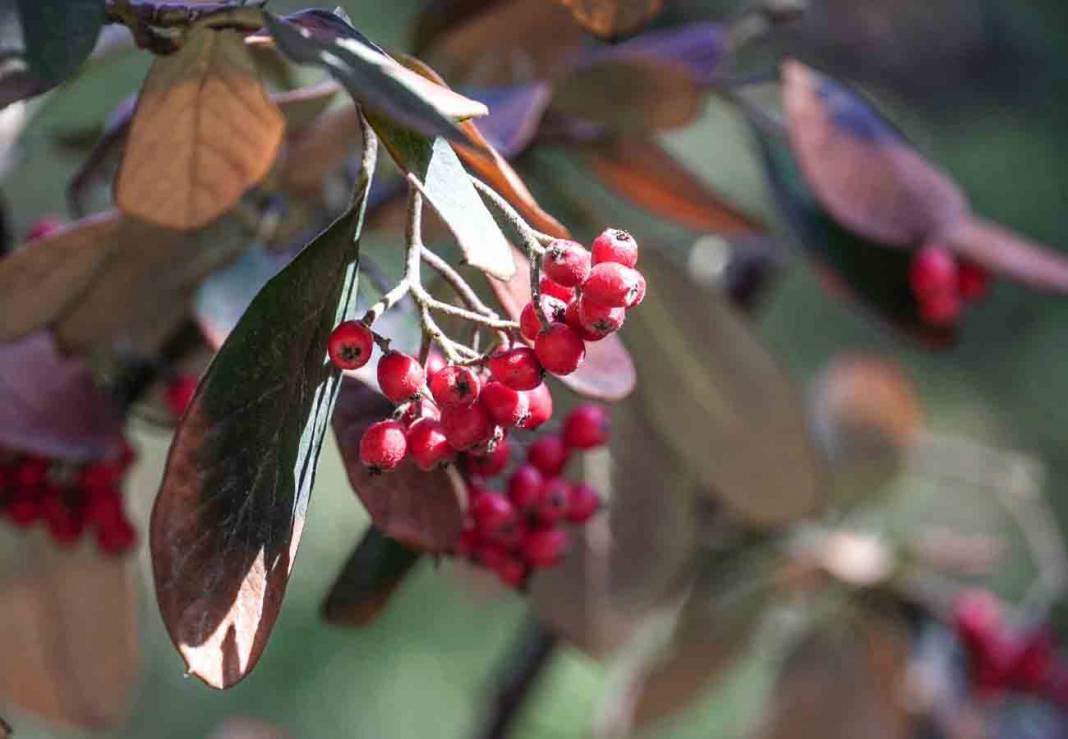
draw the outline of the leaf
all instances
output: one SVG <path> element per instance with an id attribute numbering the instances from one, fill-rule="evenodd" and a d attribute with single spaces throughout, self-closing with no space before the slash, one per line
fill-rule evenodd
<path id="1" fill-rule="evenodd" d="M 584 144 L 578 149 L 580 157 L 607 188 L 654 214 L 696 231 L 705 231 L 726 235 L 750 234 L 762 230 L 761 224 L 734 208 L 654 141 L 635 137 L 617 137 Z"/>
<path id="2" fill-rule="evenodd" d="M 336 579 L 322 605 L 321 611 L 323 619 L 329 623 L 341 626 L 364 626 L 373 621 L 383 609 L 394 592 L 419 559 L 419 554 L 384 535 L 373 524 L 367 530 Z"/>
<path id="3" fill-rule="evenodd" d="M 70 549 L 60 549 L 42 534 L 34 533 L 20 544 L 18 560 L 7 579 L 0 586 L 0 651 L 4 656 L 4 668 L 0 673 L 0 699 L 51 721 L 97 730 L 117 725 L 126 715 L 139 672 L 137 607 L 136 592 L 128 559 L 103 557 L 89 541 Z"/>
<path id="4" fill-rule="evenodd" d="M 607 401 L 617 401 L 629 395 L 634 388 L 637 377 L 632 359 L 618 336 L 613 333 L 602 340 L 586 344 L 586 357 L 579 369 L 568 375 L 558 378 L 560 382 L 575 392 L 586 397 Z M 490 286 L 503 310 L 512 320 L 518 320 L 523 308 L 531 299 L 528 261 L 520 251 L 514 249 L 514 259 L 517 269 L 512 278 L 506 281 L 489 279 Z"/>
<path id="5" fill-rule="evenodd" d="M 1024 283 L 1033 288 L 1061 293 L 1068 292 L 1068 259 L 1051 248 L 1028 239 L 1002 226 L 978 217 L 971 217 L 955 225 L 941 235 L 936 242 L 998 274 Z"/>
<path id="6" fill-rule="evenodd" d="M 212 687 L 227 688 L 241 680 L 255 666 L 277 617 L 300 537 L 321 446 L 340 383 L 339 373 L 326 358 L 326 342 L 334 325 L 354 315 L 358 245 L 374 163 L 373 149 L 365 158 L 354 204 L 260 291 L 209 367 L 177 429 L 151 520 L 150 537 L 157 598 L 166 628 L 191 672 Z"/>
<path id="7" fill-rule="evenodd" d="M 121 211 L 150 223 L 179 230 L 202 227 L 231 209 L 248 189 L 263 179 L 272 167 L 283 138 L 285 121 L 261 84 L 251 55 L 237 32 L 199 27 L 190 30 L 179 52 L 155 59 L 139 99 L 115 186 L 115 200 Z"/>
<path id="8" fill-rule="evenodd" d="M 57 349 L 53 336 L 48 332 L 37 332 L 14 342 L 0 345 L 0 447 L 73 461 L 99 459 L 118 453 L 123 443 L 122 422 L 116 408 L 97 386 L 89 369 L 80 358 L 63 356 Z"/>
<path id="9" fill-rule="evenodd" d="M 267 13 L 265 17 L 266 26 L 274 37 L 281 51 L 295 62 L 323 67 L 340 82 L 367 111 L 388 118 L 401 126 L 431 137 L 440 136 L 460 141 L 465 139 L 455 121 L 486 114 L 485 106 L 426 80 L 405 68 L 351 29 L 353 36 L 347 37 L 318 33 L 294 25 Z"/>
<path id="10" fill-rule="evenodd" d="M 660 250 L 646 248 L 640 265 L 651 287 L 640 309 L 632 312 L 624 329 L 632 346 L 638 375 L 644 378 L 636 393 L 650 422 L 697 473 L 707 491 L 733 515 L 754 526 L 776 527 L 812 511 L 818 503 L 823 474 L 811 443 L 801 405 L 787 374 L 725 299 L 713 290 L 703 290 Z"/>
<path id="11" fill-rule="evenodd" d="M 472 184 L 456 153 L 445 139 L 437 138 L 432 141 L 420 135 L 394 125 L 386 120 L 369 116 L 370 122 L 399 168 L 415 177 L 421 182 L 426 199 L 454 235 L 468 264 L 500 279 L 510 279 L 517 271 L 511 248 L 493 217 Z"/>
<path id="12" fill-rule="evenodd" d="M 367 427 L 392 413 L 393 405 L 357 380 L 347 376 L 343 381 L 333 425 L 349 481 L 366 508 L 375 526 L 385 535 L 412 549 L 434 552 L 451 551 L 460 532 L 467 497 L 466 488 L 460 475 L 453 467 L 427 472 L 420 471 L 410 459 L 387 475 L 373 475 L 360 460 L 358 455 L 359 441 Z"/>
<path id="13" fill-rule="evenodd" d="M 0 79 L 0 109 L 18 100 L 45 92 L 76 72 L 92 51 L 104 18 L 104 0 L 15 0 L 0 7 Z"/>
<path id="14" fill-rule="evenodd" d="M 583 65 L 598 61 L 614 61 L 643 60 L 682 68 L 700 85 L 712 85 L 722 76 L 721 65 L 731 52 L 730 32 L 723 24 L 711 22 L 693 22 L 673 27 L 649 30 L 635 37 L 619 43 L 586 48 L 579 64 Z"/>
<path id="15" fill-rule="evenodd" d="M 345 105 L 327 111 L 294 136 L 289 142 L 281 167 L 280 178 L 281 186 L 285 191 L 304 199 L 321 200 L 324 187 L 324 181 L 330 173 L 340 170 L 361 144 L 358 120 L 359 112 L 351 105 Z"/>
<path id="16" fill-rule="evenodd" d="M 663 5 L 663 0 L 558 0 L 570 9 L 576 21 L 591 33 L 603 38 L 612 39 L 631 34 L 639 30 L 660 11 Z"/>
<path id="17" fill-rule="evenodd" d="M 303 129 L 324 113 L 338 95 L 340 88 L 335 82 L 326 81 L 320 83 L 274 93 L 271 94 L 271 99 L 285 118 L 287 134 Z"/>
<path id="18" fill-rule="evenodd" d="M 551 99 L 551 86 L 543 81 L 531 84 L 479 89 L 471 94 L 490 108 L 489 114 L 474 123 L 480 134 L 504 158 L 511 159 L 525 150 L 537 134 L 546 109 Z"/>
<path id="19" fill-rule="evenodd" d="M 704 90 L 683 67 L 639 59 L 597 62 L 575 70 L 557 85 L 550 107 L 551 111 L 602 125 L 610 130 L 628 132 L 673 129 L 689 123 L 700 114 L 704 103 Z"/>

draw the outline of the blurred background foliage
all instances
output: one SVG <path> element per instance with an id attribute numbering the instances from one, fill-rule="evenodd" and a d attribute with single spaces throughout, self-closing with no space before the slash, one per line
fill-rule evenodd
<path id="1" fill-rule="evenodd" d="M 364 630 L 331 629 L 319 621 L 319 602 L 367 521 L 346 483 L 336 448 L 327 449 L 282 616 L 255 675 L 223 694 L 184 677 L 152 600 L 147 552 L 140 551 L 142 676 L 129 722 L 108 737 L 239 737 L 235 716 L 266 720 L 295 737 L 468 737 L 482 721 L 498 658 L 525 619 L 523 599 L 459 572 L 453 565 L 421 561 L 381 619 Z M 957 178 L 979 212 L 1050 245 L 1068 245 L 1068 143 L 1068 8 L 1059 0 L 809 0 L 807 17 L 742 55 L 741 68 L 767 72 L 778 54 L 788 53 L 865 85 L 923 152 Z M 1026 452 L 1046 464 L 1045 491 L 1063 529 L 1068 523 L 1068 453 L 1068 355 L 1063 351 L 1068 302 L 1003 282 L 967 317 L 957 347 L 933 354 L 904 342 L 827 292 L 805 262 L 794 257 L 754 316 L 760 333 L 801 388 L 807 386 L 834 355 L 862 350 L 896 358 L 915 381 L 932 431 Z M 62 212 L 65 182 L 80 160 L 80 138 L 97 127 L 121 101 L 138 90 L 150 57 L 130 51 L 93 67 L 46 99 L 25 135 L 2 187 L 19 234 L 42 213 Z M 662 143 L 745 211 L 777 224 L 748 128 L 734 110 L 711 98 L 697 122 L 662 136 Z M 574 649 L 558 649 L 519 718 L 515 737 L 546 738 L 585 735 L 599 699 L 619 677 Z M 541 203 L 566 221 L 569 210 L 594 210 L 601 223 L 613 223 L 675 245 L 686 260 L 694 237 L 656 222 L 611 197 L 580 166 L 550 149 L 539 148 L 523 163 Z M 743 735 L 773 684 L 775 657 L 772 648 L 759 649 L 694 709 L 655 727 L 650 736 L 675 738 Z M 357 26 L 389 49 L 406 50 L 421 3 L 413 0 L 378 3 L 341 1 Z M 126 493 L 143 528 L 159 480 L 170 434 L 135 420 L 133 437 L 141 455 Z M 721 17 L 737 8 L 727 0 L 670 0 L 657 24 Z M 910 499 L 968 507 L 947 485 L 928 482 L 910 487 Z M 21 737 L 77 736 L 18 713 L 10 715 Z M 998 586 L 1008 596 L 1022 591 L 1020 568 L 1006 567 Z M 375 233 L 364 249 L 383 255 L 393 246 L 388 236 Z M 271 0 L 276 13 L 305 6 L 303 2 Z M 642 375 L 641 382 L 655 387 L 657 377 Z M 1054 618 L 1062 634 L 1068 621 Z"/>

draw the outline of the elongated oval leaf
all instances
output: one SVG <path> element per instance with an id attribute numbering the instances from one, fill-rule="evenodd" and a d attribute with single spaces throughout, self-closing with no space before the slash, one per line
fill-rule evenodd
<path id="1" fill-rule="evenodd" d="M 699 83 L 705 85 L 714 83 L 721 76 L 720 64 L 727 58 L 730 51 L 730 33 L 723 24 L 711 22 L 695 22 L 682 25 L 646 31 L 635 37 L 617 44 L 602 45 L 584 50 L 581 65 L 604 60 L 646 60 L 681 67 Z"/>
<path id="2" fill-rule="evenodd" d="M 372 474 L 358 457 L 359 441 L 367 427 L 391 414 L 393 406 L 381 396 L 354 378 L 345 377 L 333 424 L 349 481 L 366 508 L 373 522 L 384 534 L 413 549 L 435 552 L 451 551 L 460 532 L 466 500 L 466 489 L 461 477 L 452 467 L 426 472 L 419 470 L 410 459 L 388 474 Z"/>
<path id="3" fill-rule="evenodd" d="M 374 620 L 385 606 L 395 590 L 410 572 L 418 560 L 419 554 L 381 533 L 379 529 L 372 525 L 367 530 L 336 579 L 322 605 L 321 611 L 323 619 L 331 624 L 345 626 L 363 626 Z"/>
<path id="4" fill-rule="evenodd" d="M 354 314 L 359 238 L 375 159 L 372 152 L 360 176 L 355 204 L 261 290 L 212 362 L 174 436 L 163 481 L 152 515 L 150 535 L 157 598 L 165 626 L 191 672 L 213 687 L 226 688 L 241 680 L 256 664 L 279 612 L 299 540 L 320 450 L 340 384 L 339 373 L 326 356 L 326 343 L 333 326 Z"/>
<path id="5" fill-rule="evenodd" d="M 978 217 L 970 217 L 951 227 L 938 238 L 936 242 L 1000 275 L 1022 282 L 1033 288 L 1061 293 L 1068 292 L 1068 258 L 1047 246 L 1035 242 L 1000 225 Z"/>
<path id="6" fill-rule="evenodd" d="M 551 97 L 551 88 L 548 83 L 540 82 L 531 84 L 479 89 L 471 94 L 489 106 L 490 111 L 488 115 L 478 120 L 475 124 L 481 136 L 494 147 L 501 156 L 511 159 L 526 149 L 538 132 L 540 124 Z"/>
<path id="7" fill-rule="evenodd" d="M 598 36 L 610 39 L 630 34 L 639 30 L 660 11 L 663 5 L 663 0 L 558 0 L 570 9 L 576 21 L 582 25 L 585 29 Z"/>
<path id="8" fill-rule="evenodd" d="M 179 230 L 196 228 L 211 222 L 234 206 L 243 194 L 268 174 L 282 142 L 285 120 L 262 86 L 252 56 L 235 30 L 192 29 L 179 52 L 155 60 L 141 94 L 115 187 L 115 200 L 121 210 L 148 222 Z"/>

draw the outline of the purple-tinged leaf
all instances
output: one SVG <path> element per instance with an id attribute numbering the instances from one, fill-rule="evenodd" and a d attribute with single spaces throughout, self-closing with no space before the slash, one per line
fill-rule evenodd
<path id="1" fill-rule="evenodd" d="M 637 32 L 661 10 L 664 0 L 557 0 L 570 9 L 576 21 L 589 32 L 606 39 L 615 39 Z"/>
<path id="2" fill-rule="evenodd" d="M 551 88 L 546 82 L 536 82 L 531 84 L 477 89 L 468 91 L 470 96 L 487 105 L 490 114 L 473 123 L 481 134 L 501 156 L 510 159 L 525 150 L 537 133 L 542 118 L 551 98 Z"/>
<path id="3" fill-rule="evenodd" d="M 997 224 L 978 217 L 971 217 L 951 227 L 934 242 L 944 245 L 956 253 L 981 265 L 995 274 L 1019 281 L 1033 288 L 1060 293 L 1068 292 L 1068 258 L 1049 247 L 1030 240 L 1025 237 Z"/>
<path id="4" fill-rule="evenodd" d="M 394 592 L 411 571 L 421 555 L 386 536 L 373 524 L 367 530 L 339 574 L 322 604 L 321 611 L 323 620 L 331 624 L 341 626 L 364 626 L 374 621 L 387 604 Z"/>
<path id="5" fill-rule="evenodd" d="M 74 461 L 98 459 L 119 453 L 123 441 L 121 420 L 115 407 L 97 386 L 91 372 L 81 358 L 61 356 L 51 332 L 41 331 L 0 346 L 0 447 Z"/>
<path id="6" fill-rule="evenodd" d="M 604 45 L 587 50 L 576 64 L 580 67 L 603 61 L 648 61 L 682 68 L 697 82 L 703 85 L 712 84 L 719 76 L 720 66 L 729 50 L 729 41 L 723 25 L 710 22 L 696 22 L 676 27 L 651 30 L 615 45 Z"/>

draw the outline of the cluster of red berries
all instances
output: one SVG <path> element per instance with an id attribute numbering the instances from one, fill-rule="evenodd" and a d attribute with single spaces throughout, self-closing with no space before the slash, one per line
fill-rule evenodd
<path id="1" fill-rule="evenodd" d="M 0 450 L 0 507 L 14 525 L 24 529 L 40 522 L 59 545 L 70 545 L 76 542 L 88 531 L 92 531 L 100 551 L 116 556 L 130 550 L 135 542 L 136 533 L 123 508 L 121 482 L 134 458 L 132 450 L 127 448 L 118 458 L 88 463 L 69 462 L 4 450 Z"/>
<path id="2" fill-rule="evenodd" d="M 935 246 L 927 246 L 916 253 L 910 262 L 909 279 L 911 288 L 919 303 L 920 315 L 925 322 L 933 326 L 951 326 L 957 323 L 964 305 L 981 297 L 987 289 L 990 277 L 986 270 L 975 263 L 958 258 L 948 250 Z"/>
<path id="3" fill-rule="evenodd" d="M 511 454 L 506 438 L 488 455 L 465 455 L 464 465 L 471 493 L 468 512 L 454 554 L 494 572 L 505 586 L 520 589 L 524 588 L 533 570 L 557 565 L 567 551 L 568 535 L 562 526 L 565 522 L 580 525 L 590 520 L 601 508 L 601 497 L 593 487 L 583 482 L 568 481 L 562 475 L 572 453 L 599 447 L 608 440 L 608 419 L 606 411 L 598 405 L 577 406 L 565 419 L 561 434 L 545 434 L 528 445 L 524 461 L 514 468 L 508 477 L 503 491 L 490 487 L 490 479 L 501 476 L 509 465 Z"/>

